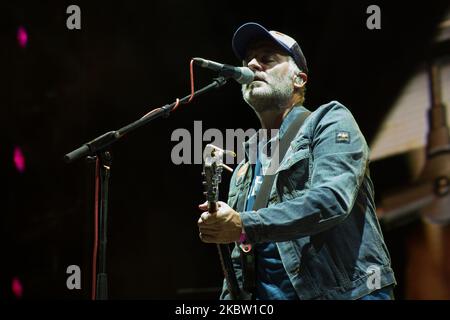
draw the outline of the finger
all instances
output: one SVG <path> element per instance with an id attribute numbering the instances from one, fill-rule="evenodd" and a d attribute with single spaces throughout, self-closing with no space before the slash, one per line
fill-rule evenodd
<path id="1" fill-rule="evenodd" d="M 229 205 L 227 203 L 222 201 L 218 201 L 217 203 L 218 207 L 220 207 L 224 206 L 225 207 Z"/>
<path id="2" fill-rule="evenodd" d="M 203 242 L 208 243 L 213 243 L 213 239 L 212 236 L 208 235 L 209 234 L 199 233 L 200 238 Z"/>
<path id="3" fill-rule="evenodd" d="M 211 214 L 208 212 L 203 212 L 200 217 L 204 224 L 212 224 L 217 222 L 217 215 L 215 214 Z"/>
<path id="4" fill-rule="evenodd" d="M 197 222 L 198 226 L 207 227 L 211 228 L 213 225 L 215 229 L 216 228 L 216 224 L 218 229 L 219 228 L 221 228 L 217 224 L 217 219 L 213 216 L 207 212 L 204 212 L 200 217 Z"/>
<path id="5" fill-rule="evenodd" d="M 198 208 L 201 210 L 207 210 L 208 206 L 208 204 L 206 200 L 204 203 L 198 205 Z"/>
<path id="6" fill-rule="evenodd" d="M 199 226 L 202 225 L 206 224 L 208 222 L 206 222 L 209 218 L 209 213 L 207 212 L 203 212 L 200 216 L 198 220 L 198 224 Z"/>
<path id="7" fill-rule="evenodd" d="M 227 211 L 232 208 L 226 203 L 221 201 L 220 201 L 217 204 L 217 211 L 222 213 Z"/>
<path id="8" fill-rule="evenodd" d="M 210 226 L 204 225 L 200 227 L 199 228 L 199 232 L 206 236 L 214 238 L 214 239 L 218 237 L 221 233 L 221 229 L 212 228 L 208 227 Z"/>
<path id="9" fill-rule="evenodd" d="M 221 231 L 222 229 L 222 227 L 218 224 L 208 224 L 210 225 L 205 224 L 201 224 L 200 223 L 199 228 L 202 233 L 203 231 L 208 232 L 212 232 L 217 233 Z"/>
<path id="10" fill-rule="evenodd" d="M 203 223 L 207 223 L 208 220 L 210 215 L 209 214 L 208 212 L 203 212 L 200 217 L 200 219 L 201 219 Z"/>

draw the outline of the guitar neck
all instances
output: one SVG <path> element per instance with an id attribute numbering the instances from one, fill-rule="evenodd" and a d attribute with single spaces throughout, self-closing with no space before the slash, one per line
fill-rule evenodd
<path id="1" fill-rule="evenodd" d="M 209 213 L 213 213 L 217 211 L 217 202 L 215 201 L 208 201 L 208 211 Z"/>
<path id="2" fill-rule="evenodd" d="M 230 247 L 226 244 L 217 244 L 217 247 L 221 265 L 230 295 L 232 300 L 236 300 L 240 299 L 240 291 L 238 281 L 237 281 L 232 262 L 231 257 Z M 213 213 L 217 211 L 217 201 L 208 201 L 208 212 Z"/>
<path id="3" fill-rule="evenodd" d="M 206 197 L 208 206 L 208 212 L 212 214 L 218 211 L 218 204 L 217 202 L 219 194 L 219 184 L 221 180 L 222 164 L 222 160 L 218 164 L 214 153 L 210 149 L 209 154 L 207 151 L 204 160 L 203 174 L 204 179 L 203 184 L 205 188 L 205 192 L 204 193 Z M 233 264 L 231 257 L 230 248 L 228 244 L 217 244 L 218 252 L 226 283 L 231 299 L 240 299 L 240 290 Z M 222 153 L 224 151 L 220 149 Z"/>

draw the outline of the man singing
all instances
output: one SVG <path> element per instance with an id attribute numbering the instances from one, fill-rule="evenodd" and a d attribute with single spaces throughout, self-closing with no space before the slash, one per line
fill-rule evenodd
<path id="1" fill-rule="evenodd" d="M 375 212 L 374 191 L 369 172 L 369 151 L 366 141 L 350 111 L 336 100 L 316 108 L 312 114 L 303 106 L 308 75 L 306 60 L 299 45 L 293 38 L 276 31 L 269 31 L 257 23 L 246 23 L 237 29 L 232 40 L 232 48 L 238 59 L 255 73 L 254 82 L 242 85 L 243 98 L 260 119 L 262 129 L 279 129 L 277 134 L 257 143 L 256 161 L 250 161 L 250 147 L 257 135 L 245 142 L 247 157 L 236 168 L 231 180 L 228 202 L 219 202 L 218 212 L 208 214 L 206 204 L 199 205 L 203 212 L 198 222 L 201 240 L 208 243 L 236 243 L 232 256 L 239 284 L 246 297 L 254 299 L 393 299 L 393 288 L 396 283 L 389 256 Z M 267 156 L 267 150 L 273 141 L 281 141 L 290 132 L 294 133 L 286 151 L 275 170 L 269 171 L 271 158 Z M 267 201 L 261 208 L 254 208 L 262 184 L 269 175 L 274 175 L 274 180 L 267 190 Z M 252 255 L 254 263 L 255 277 L 246 274 L 247 267 L 242 264 L 244 255 Z M 230 294 L 225 283 L 220 299 L 230 299 Z M 245 252 L 243 244 L 251 245 L 251 252 Z"/>

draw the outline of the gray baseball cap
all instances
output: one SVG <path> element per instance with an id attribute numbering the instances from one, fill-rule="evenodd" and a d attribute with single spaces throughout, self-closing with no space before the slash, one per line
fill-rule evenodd
<path id="1" fill-rule="evenodd" d="M 232 43 L 232 47 L 235 54 L 240 60 L 245 59 L 246 52 L 248 47 L 252 42 L 260 40 L 268 40 L 273 42 L 279 46 L 283 50 L 292 57 L 302 72 L 308 73 L 307 63 L 299 44 L 291 37 L 280 32 L 272 30 L 270 31 L 265 28 L 261 25 L 253 22 L 249 22 L 244 24 L 237 29 L 233 36 Z"/>

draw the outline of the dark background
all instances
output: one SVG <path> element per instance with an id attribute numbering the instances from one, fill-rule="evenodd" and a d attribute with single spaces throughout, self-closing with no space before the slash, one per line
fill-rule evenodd
<path id="1" fill-rule="evenodd" d="M 420 5 L 407 1 L 334 1 L 256 2 L 173 1 L 123 1 L 119 3 L 96 1 L 17 1 L 0 5 L 0 173 L 1 184 L 0 223 L 0 293 L 11 298 L 10 282 L 13 277 L 20 277 L 24 288 L 24 298 L 88 299 L 90 295 L 93 230 L 93 197 L 94 167 L 83 161 L 68 165 L 63 162 L 63 155 L 104 132 L 122 127 L 154 108 L 189 94 L 189 60 L 198 56 L 226 63 L 239 64 L 231 49 L 231 36 L 243 22 L 254 21 L 294 37 L 300 44 L 307 59 L 310 72 L 305 106 L 312 110 L 331 100 L 338 100 L 352 111 L 368 141 L 372 139 L 402 86 L 416 68 L 429 54 L 433 32 L 447 6 L 447 1 L 429 1 Z M 110 295 L 112 299 L 217 298 L 217 292 L 207 290 L 221 286 L 221 272 L 215 247 L 199 242 L 196 223 L 199 213 L 197 206 L 203 199 L 201 181 L 201 165 L 175 165 L 171 162 L 172 132 L 179 127 L 193 132 L 193 120 L 203 120 L 203 128 L 236 129 L 258 128 L 259 124 L 251 109 L 242 101 L 238 84 L 231 82 L 219 90 L 197 98 L 191 105 L 183 105 L 167 119 L 159 119 L 124 138 L 112 148 L 114 158 L 110 205 L 108 254 L 107 259 Z M 378 190 L 408 178 L 401 169 L 403 162 L 395 160 L 390 167 L 373 166 L 373 179 Z M 402 279 L 403 268 L 401 230 L 385 231 L 398 280 Z M 82 269 L 82 289 L 70 291 L 66 287 L 66 268 L 74 263 Z M 381 30 L 368 30 L 366 7 L 375 3 L 381 7 Z M 81 30 L 68 30 L 66 9 L 72 3 L 81 7 Z M 26 158 L 26 171 L 20 174 L 13 166 L 12 149 L 20 145 Z M 215 73 L 196 68 L 196 86 L 207 84 Z M 16 34 L 18 26 L 26 27 L 29 38 L 27 48 L 17 45 Z M 228 178 L 224 177 L 222 191 L 224 200 L 228 187 Z M 194 288 L 197 293 L 182 293 L 185 288 Z M 401 282 L 396 295 L 402 297 Z"/>

